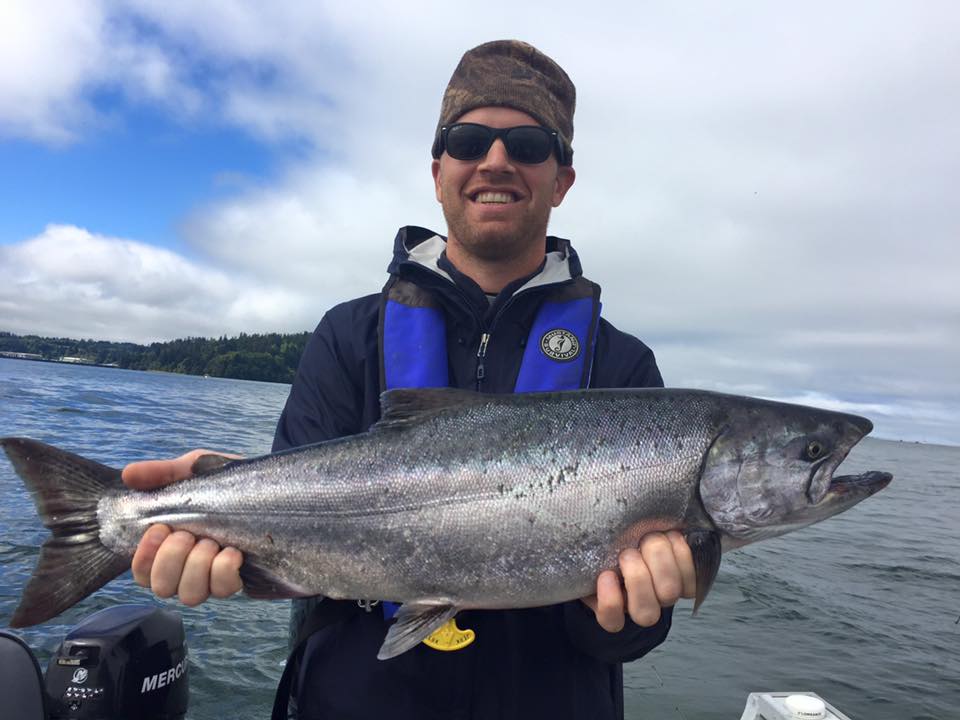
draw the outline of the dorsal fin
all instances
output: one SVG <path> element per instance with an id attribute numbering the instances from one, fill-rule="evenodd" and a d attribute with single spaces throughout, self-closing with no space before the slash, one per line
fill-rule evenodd
<path id="1" fill-rule="evenodd" d="M 191 468 L 191 474 L 194 476 L 206 474 L 216 471 L 231 463 L 236 461 L 238 458 L 221 455 L 212 453 L 199 456 L 194 462 Z"/>
<path id="2" fill-rule="evenodd" d="M 374 425 L 375 429 L 404 427 L 421 422 L 445 410 L 490 402 L 492 396 L 472 391 L 450 388 L 399 388 L 386 391 L 380 395 L 381 411 L 381 420 Z"/>

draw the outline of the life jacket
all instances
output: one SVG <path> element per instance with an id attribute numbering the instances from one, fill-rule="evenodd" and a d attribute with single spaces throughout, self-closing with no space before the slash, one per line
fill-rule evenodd
<path id="1" fill-rule="evenodd" d="M 548 291 L 531 326 L 513 392 L 572 390 L 588 387 L 600 314 L 599 287 L 582 277 L 577 277 Z M 383 290 L 379 329 L 381 388 L 444 387 L 449 384 L 446 325 L 443 314 L 432 293 L 407 280 L 393 276 Z"/>

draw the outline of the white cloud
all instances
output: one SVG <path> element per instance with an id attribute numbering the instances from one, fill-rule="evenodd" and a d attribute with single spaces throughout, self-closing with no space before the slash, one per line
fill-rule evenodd
<path id="1" fill-rule="evenodd" d="M 419 184 L 420 204 L 403 202 L 409 198 L 395 192 L 392 184 L 376 177 L 365 177 L 343 169 L 327 166 L 292 172 L 279 187 L 250 190 L 231 199 L 200 208 L 185 224 L 184 233 L 193 246 L 215 261 L 217 265 L 297 287 L 314 295 L 318 310 L 353 296 L 378 291 L 384 283 L 396 230 L 413 216 L 440 218 L 439 207 L 430 196 L 431 179 L 426 168 L 419 173 L 410 173 L 410 184 Z"/>
<path id="2" fill-rule="evenodd" d="M 0 5 L 0 132 L 54 142 L 68 141 L 73 135 L 73 126 L 92 112 L 88 103 L 74 102 L 96 76 L 104 50 L 102 39 L 104 15 L 99 3 L 82 1 L 53 3 L 43 6 L 23 0 Z"/>
<path id="3" fill-rule="evenodd" d="M 188 335 L 213 336 L 280 329 L 301 330 L 311 326 L 306 296 L 280 287 L 260 284 L 233 273 L 227 274 L 212 267 L 194 263 L 173 252 L 129 240 L 100 236 L 75 226 L 51 225 L 40 235 L 17 244 L 0 247 L 0 266 L 9 280 L 0 285 L 0 313 L 2 329 L 19 333 L 144 342 Z"/>
<path id="4" fill-rule="evenodd" d="M 88 130 L 111 123 L 113 118 L 98 107 L 91 94 L 97 91 L 117 91 L 134 103 L 152 103 L 179 114 L 195 115 L 203 106 L 202 95 L 189 84 L 183 56 L 160 46 L 142 35 L 131 25 L 129 16 L 119 13 L 113 3 L 102 0 L 65 0 L 39 4 L 28 0 L 9 0 L 0 6 L 0 136 L 20 137 L 53 144 L 79 141 Z"/>

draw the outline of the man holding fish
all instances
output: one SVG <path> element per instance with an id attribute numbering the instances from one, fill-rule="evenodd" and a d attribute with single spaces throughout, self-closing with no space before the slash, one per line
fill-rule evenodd
<path id="1" fill-rule="evenodd" d="M 599 318 L 599 287 L 581 277 L 579 260 L 568 241 L 546 236 L 549 215 L 573 185 L 572 148 L 575 87 L 560 66 L 527 43 L 498 40 L 467 51 L 446 88 L 434 141 L 432 171 L 436 195 L 447 221 L 446 239 L 420 228 L 404 227 L 397 237 L 390 281 L 382 294 L 340 305 L 325 316 L 306 350 L 277 430 L 274 451 L 365 431 L 379 416 L 378 394 L 391 387 L 446 385 L 489 392 L 614 387 L 661 387 L 663 382 L 649 348 Z M 641 656 L 665 639 L 676 600 L 695 596 L 695 577 L 690 548 L 679 532 L 650 532 L 620 555 L 618 568 L 599 574 L 594 595 L 548 608 L 463 612 L 452 632 L 459 644 L 469 628 L 477 639 L 454 653 L 423 645 L 387 662 L 374 659 L 388 623 L 391 605 L 339 608 L 306 645 L 296 684 L 300 716 L 411 717 L 617 717 L 622 715 L 621 663 Z M 156 524 L 144 534 L 132 563 L 135 580 L 162 597 L 178 596 L 188 606 L 241 591 L 241 552 Z M 201 450 L 174 460 L 132 463 L 122 477 L 131 488 L 148 489 L 186 478 Z M 335 602 L 300 603 L 293 629 L 311 615 L 316 619 Z"/>

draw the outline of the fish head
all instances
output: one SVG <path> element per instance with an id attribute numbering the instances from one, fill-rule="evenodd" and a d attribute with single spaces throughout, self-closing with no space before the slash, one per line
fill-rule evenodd
<path id="1" fill-rule="evenodd" d="M 871 421 L 859 416 L 820 409 L 762 400 L 742 399 L 743 403 L 732 400 L 721 412 L 718 432 L 705 458 L 700 480 L 700 495 L 704 510 L 721 533 L 725 548 L 737 547 L 759 540 L 780 535 L 840 513 L 885 487 L 893 477 L 889 473 L 873 471 L 858 475 L 834 476 L 834 472 L 850 451 L 873 427 Z"/>

